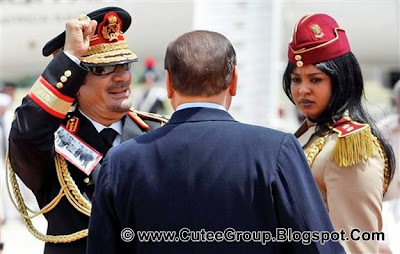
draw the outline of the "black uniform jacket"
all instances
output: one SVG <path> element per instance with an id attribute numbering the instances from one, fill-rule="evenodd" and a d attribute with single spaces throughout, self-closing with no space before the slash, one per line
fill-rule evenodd
<path id="1" fill-rule="evenodd" d="M 65 112 L 72 104 L 77 93 L 87 74 L 86 70 L 72 61 L 61 51 L 51 62 L 24 99 L 21 106 L 16 110 L 16 118 L 13 123 L 10 135 L 10 159 L 13 169 L 22 180 L 34 193 L 41 208 L 49 203 L 60 191 L 60 185 L 57 177 L 54 158 L 55 154 L 54 139 L 54 132 L 59 128 L 60 124 L 66 125 L 68 120 L 73 117 L 78 117 L 79 123 L 76 135 L 99 152 L 105 156 L 107 148 L 93 124 L 76 109 L 72 112 Z M 77 211 L 64 196 L 54 209 L 44 215 L 48 222 L 47 234 L 54 235 L 61 235 L 70 234 L 88 227 L 89 216 Z M 133 118 L 127 115 L 123 119 L 122 142 L 134 137 L 141 135 L 151 129 L 159 127 L 162 121 L 147 115 L 140 115 Z M 88 198 L 92 197 L 94 190 L 94 180 L 92 175 L 88 176 L 80 170 L 68 162 L 68 169 L 82 194 Z M 86 253 L 86 238 L 68 243 L 60 243 L 56 244 L 46 243 L 45 253 Z"/>

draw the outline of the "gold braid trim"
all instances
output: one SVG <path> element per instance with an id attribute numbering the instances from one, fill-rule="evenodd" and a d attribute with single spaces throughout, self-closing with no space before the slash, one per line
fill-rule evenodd
<path id="1" fill-rule="evenodd" d="M 109 63 L 127 60 L 132 60 L 134 61 L 138 59 L 137 55 L 130 50 L 126 41 L 121 41 L 113 43 L 104 43 L 92 46 L 90 46 L 88 50 L 84 56 L 80 57 L 80 60 L 87 63 L 98 64 Z"/>
<path id="2" fill-rule="evenodd" d="M 11 201 L 22 217 L 29 232 L 38 239 L 45 242 L 58 243 L 67 243 L 81 239 L 88 235 L 88 229 L 84 229 L 67 235 L 46 235 L 39 232 L 32 223 L 31 219 L 39 215 L 51 211 L 59 202 L 63 196 L 66 196 L 70 203 L 79 211 L 90 217 L 91 205 L 90 201 L 86 200 L 81 193 L 76 185 L 69 172 L 67 166 L 67 164 L 64 158 L 57 154 L 55 156 L 55 161 L 57 174 L 61 187 L 60 191 L 56 197 L 48 204 L 36 213 L 27 207 L 22 196 L 16 177 L 16 175 L 11 165 L 7 150 L 6 173 L 7 190 Z M 10 191 L 9 182 L 11 182 L 13 191 L 16 200 L 15 202 Z M 28 211 L 35 214 L 31 216 L 28 215 Z M 8 178 L 9 175 L 10 181 Z"/>
<path id="3" fill-rule="evenodd" d="M 380 156 L 384 161 L 384 176 L 383 191 L 383 195 L 385 194 L 388 188 L 390 181 L 389 165 L 388 158 L 385 152 L 381 143 L 377 137 L 373 136 L 373 140 L 374 144 L 378 151 L 380 155 Z"/>
<path id="4" fill-rule="evenodd" d="M 342 167 L 346 167 L 354 165 L 364 161 L 373 156 L 373 137 L 371 129 L 368 125 L 367 127 L 350 135 L 339 137 L 333 151 L 333 159 L 338 166 Z"/>
<path id="5" fill-rule="evenodd" d="M 82 194 L 69 173 L 66 161 L 63 157 L 56 153 L 55 159 L 57 174 L 61 187 L 67 186 L 68 188 L 65 189 L 65 194 L 70 203 L 79 211 L 84 214 L 90 217 L 91 209 L 91 204 Z"/>
<path id="6" fill-rule="evenodd" d="M 383 191 L 383 195 L 385 194 L 388 188 L 390 181 L 389 166 L 388 159 L 380 141 L 379 142 L 378 138 L 371 133 L 373 145 L 375 146 L 378 151 L 380 156 L 384 161 L 384 174 Z M 325 144 L 327 137 L 333 133 L 329 133 L 319 138 L 315 141 L 310 146 L 305 153 L 307 161 L 310 167 L 312 166 L 315 159 L 322 149 Z"/>
<path id="7" fill-rule="evenodd" d="M 88 50 L 85 54 L 84 57 L 90 56 L 91 55 L 98 54 L 111 51 L 115 51 L 120 50 L 129 49 L 128 45 L 126 41 L 117 41 L 119 42 L 111 43 L 103 43 L 92 46 L 90 46 Z"/>
<path id="8" fill-rule="evenodd" d="M 86 57 L 84 57 L 80 60 L 86 63 L 99 64 L 103 64 L 121 61 L 130 60 L 135 61 L 137 58 L 137 56 L 129 50 L 121 50 L 116 52 L 110 53 L 103 53 L 90 56 Z"/>
<path id="9" fill-rule="evenodd" d="M 310 167 L 312 166 L 315 159 L 322 149 L 325 144 L 326 140 L 329 135 L 330 134 L 327 134 L 319 138 L 315 141 L 312 144 L 307 150 L 306 153 L 305 151 L 307 161 Z"/>

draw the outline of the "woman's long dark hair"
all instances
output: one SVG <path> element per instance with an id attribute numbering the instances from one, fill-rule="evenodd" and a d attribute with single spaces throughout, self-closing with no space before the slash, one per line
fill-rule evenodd
<path id="1" fill-rule="evenodd" d="M 316 64 L 315 67 L 320 69 L 331 78 L 332 86 L 332 94 L 328 109 L 323 112 L 317 119 L 309 119 L 317 124 L 317 130 L 320 131 L 341 118 L 347 109 L 349 113 L 350 118 L 360 123 L 368 123 L 370 126 L 373 134 L 381 141 L 384 150 L 388 158 L 390 173 L 390 179 L 392 179 L 395 168 L 395 162 L 394 153 L 390 145 L 377 128 L 372 118 L 363 107 L 361 101 L 364 96 L 364 86 L 362 74 L 357 60 L 351 51 L 346 54 L 334 59 Z M 283 89 L 290 100 L 294 103 L 290 88 L 291 82 L 291 75 L 296 66 L 289 62 L 286 68 L 283 78 Z"/>

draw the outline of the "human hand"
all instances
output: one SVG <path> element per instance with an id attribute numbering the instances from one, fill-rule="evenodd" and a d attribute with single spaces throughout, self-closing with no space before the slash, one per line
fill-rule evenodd
<path id="1" fill-rule="evenodd" d="M 80 57 L 85 54 L 89 47 L 91 38 L 94 34 L 96 30 L 97 22 L 96 20 L 90 20 L 90 18 L 85 15 L 81 15 L 78 19 L 69 20 L 66 24 L 66 37 L 64 47 L 64 51 L 69 53 L 79 58 Z"/>

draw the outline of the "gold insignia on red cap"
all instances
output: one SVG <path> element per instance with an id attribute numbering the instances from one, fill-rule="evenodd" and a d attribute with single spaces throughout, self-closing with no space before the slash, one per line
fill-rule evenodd
<path id="1" fill-rule="evenodd" d="M 302 67 L 304 65 L 303 61 L 297 61 L 296 63 L 297 67 Z"/>
<path id="2" fill-rule="evenodd" d="M 302 56 L 300 55 L 295 55 L 295 59 L 297 62 L 296 63 L 297 67 L 302 67 L 304 65 L 303 61 L 300 60 L 302 60 Z"/>
<path id="3" fill-rule="evenodd" d="M 322 30 L 318 24 L 314 24 L 312 25 L 311 25 L 310 29 L 312 33 L 313 33 L 315 38 L 320 39 L 324 37 L 325 35 Z"/>
<path id="4" fill-rule="evenodd" d="M 123 21 L 117 14 L 113 12 L 109 12 L 104 16 L 103 20 L 97 27 L 97 34 L 93 36 L 90 41 L 90 46 L 85 55 L 79 58 L 83 62 L 89 64 L 107 64 L 118 63 L 124 61 L 128 61 L 132 62 L 138 59 L 135 53 L 130 50 L 126 41 L 123 35 Z"/>
<path id="5" fill-rule="evenodd" d="M 118 40 L 118 37 L 121 33 L 121 29 L 120 31 L 121 26 L 119 22 L 118 23 L 118 18 L 114 15 L 110 15 L 102 28 L 102 33 L 103 37 L 109 41 L 113 41 Z"/>

